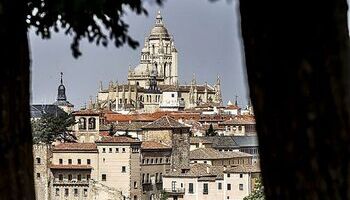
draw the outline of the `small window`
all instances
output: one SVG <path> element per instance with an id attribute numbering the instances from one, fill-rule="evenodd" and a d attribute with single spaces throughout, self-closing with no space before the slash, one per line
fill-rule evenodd
<path id="1" fill-rule="evenodd" d="M 156 165 L 158 163 L 158 159 L 156 157 L 155 162 Z"/>
<path id="2" fill-rule="evenodd" d="M 81 159 L 77 159 L 77 162 L 80 166 L 81 162 Z"/>
<path id="3" fill-rule="evenodd" d="M 160 158 L 159 163 L 162 163 L 162 158 Z"/>
<path id="4" fill-rule="evenodd" d="M 149 164 L 149 159 L 146 159 L 146 163 Z"/>
<path id="5" fill-rule="evenodd" d="M 112 153 L 112 148 L 109 148 L 109 153 Z"/>
<path id="6" fill-rule="evenodd" d="M 151 159 L 151 164 L 153 164 L 153 159 Z"/>
<path id="7" fill-rule="evenodd" d="M 89 173 L 87 176 L 87 180 L 90 180 L 91 177 Z"/>
<path id="8" fill-rule="evenodd" d="M 229 174 L 228 172 L 227 177 L 230 177 L 230 173 Z"/>
<path id="9" fill-rule="evenodd" d="M 174 97 L 176 95 L 172 94 L 171 93 L 171 97 Z"/>
<path id="10" fill-rule="evenodd" d="M 77 197 L 78 195 L 78 189 L 76 187 L 74 190 L 74 196 Z"/>
<path id="11" fill-rule="evenodd" d="M 41 173 L 36 173 L 36 178 L 38 178 L 39 179 L 41 175 L 39 174 Z"/>
<path id="12" fill-rule="evenodd" d="M 193 194 L 194 193 L 193 188 L 193 183 L 189 183 L 189 186 L 188 193 Z"/>
<path id="13" fill-rule="evenodd" d="M 102 153 L 106 153 L 106 149 L 104 147 L 102 150 Z"/>
<path id="14" fill-rule="evenodd" d="M 36 163 L 39 164 L 41 164 L 41 160 L 38 156 L 36 159 Z"/>
<path id="15" fill-rule="evenodd" d="M 63 175 L 61 174 L 59 174 L 59 181 L 63 181 Z"/>
<path id="16" fill-rule="evenodd" d="M 227 184 L 227 190 L 231 190 L 231 184 Z"/>
<path id="17" fill-rule="evenodd" d="M 142 164 L 145 164 L 145 159 L 142 159 Z"/>
<path id="18" fill-rule="evenodd" d="M 90 165 L 91 164 L 91 160 L 89 159 L 87 159 L 87 164 Z"/>
<path id="19" fill-rule="evenodd" d="M 240 174 L 240 178 L 243 178 L 243 174 Z"/>
<path id="20" fill-rule="evenodd" d="M 137 183 L 138 182 L 134 181 L 134 189 L 137 189 L 138 185 L 137 187 Z"/>
<path id="21" fill-rule="evenodd" d="M 137 195 L 134 195 L 134 200 L 137 200 Z"/>
<path id="22" fill-rule="evenodd" d="M 83 191 L 83 196 L 86 197 L 88 196 L 88 191 L 89 190 L 85 189 Z"/>
<path id="23" fill-rule="evenodd" d="M 72 179 L 72 174 L 69 174 L 68 176 L 68 180 L 71 181 Z"/>
<path id="24" fill-rule="evenodd" d="M 208 161 L 204 161 L 205 165 L 207 162 Z"/>
<path id="25" fill-rule="evenodd" d="M 106 181 L 106 174 L 102 174 L 102 181 Z"/>
<path id="26" fill-rule="evenodd" d="M 222 188 L 222 183 L 218 183 L 218 190 L 221 190 Z"/>
<path id="27" fill-rule="evenodd" d="M 115 151 L 117 153 L 119 153 L 119 148 L 116 148 Z"/>
<path id="28" fill-rule="evenodd" d="M 67 188 L 65 188 L 65 196 L 69 196 L 69 189 Z"/>
<path id="29" fill-rule="evenodd" d="M 203 183 L 203 194 L 208 194 L 208 183 Z"/>
<path id="30" fill-rule="evenodd" d="M 55 196 L 59 196 L 59 192 L 60 192 L 59 188 L 56 188 L 55 192 Z"/>
<path id="31" fill-rule="evenodd" d="M 122 148 L 122 152 L 125 153 L 126 152 L 125 148 Z"/>
<path id="32" fill-rule="evenodd" d="M 239 190 L 241 190 L 242 192 L 243 188 L 243 184 L 239 184 Z"/>
<path id="33" fill-rule="evenodd" d="M 122 172 L 125 173 L 126 171 L 126 166 L 122 166 Z"/>
<path id="34" fill-rule="evenodd" d="M 68 159 L 68 164 L 72 164 L 72 159 Z"/>
<path id="35" fill-rule="evenodd" d="M 63 159 L 59 159 L 59 164 L 63 164 Z"/>
<path id="36" fill-rule="evenodd" d="M 81 174 L 78 174 L 77 176 L 77 180 L 80 181 L 81 181 Z"/>

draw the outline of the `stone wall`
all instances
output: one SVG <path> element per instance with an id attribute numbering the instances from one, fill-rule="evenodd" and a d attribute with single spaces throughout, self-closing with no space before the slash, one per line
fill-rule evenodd
<path id="1" fill-rule="evenodd" d="M 184 128 L 180 129 L 175 129 L 173 130 L 172 139 L 172 159 L 171 163 L 173 168 L 177 169 L 175 168 L 189 167 L 190 160 L 189 159 L 190 146 L 189 135 L 189 129 L 187 128 Z"/>
<path id="2" fill-rule="evenodd" d="M 34 170 L 34 180 L 35 184 L 36 200 L 46 200 L 50 199 L 50 192 L 49 181 L 50 179 L 49 166 L 52 155 L 52 153 L 50 145 L 46 145 L 42 144 L 44 145 L 33 145 Z"/>

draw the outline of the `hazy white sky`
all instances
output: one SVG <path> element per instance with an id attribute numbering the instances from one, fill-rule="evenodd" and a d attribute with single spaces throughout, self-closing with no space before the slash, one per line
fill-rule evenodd
<path id="1" fill-rule="evenodd" d="M 43 40 L 31 31 L 30 36 L 32 63 L 32 103 L 53 103 L 56 98 L 60 72 L 64 72 L 64 83 L 66 87 L 68 100 L 79 108 L 89 101 L 90 96 L 96 97 L 100 80 L 107 86 L 110 80 L 122 82 L 126 81 L 127 77 L 128 65 L 134 66 L 138 64 L 140 55 L 140 49 L 144 43 L 144 39 L 149 33 L 154 24 L 156 12 L 160 9 L 169 32 L 174 36 L 175 44 L 179 53 L 179 74 L 181 83 L 189 83 L 194 72 L 198 82 L 202 83 L 206 81 L 211 84 L 215 82 L 217 74 L 221 76 L 222 90 L 225 105 L 228 100 L 234 100 L 237 93 L 240 105 L 245 105 L 247 101 L 247 90 L 245 70 L 242 61 L 242 43 L 240 33 L 238 6 L 236 1 L 228 2 L 223 0 L 212 3 L 207 0 L 181 0 L 171 1 L 167 0 L 162 8 L 155 5 L 145 4 L 150 16 L 138 16 L 130 13 L 123 18 L 130 24 L 129 31 L 132 37 L 140 42 L 140 47 L 134 50 L 127 46 L 116 49 L 112 43 L 106 48 L 83 41 L 80 46 L 83 54 L 79 59 L 73 59 L 70 48 L 71 38 L 60 33 L 55 35 L 49 40 Z"/>

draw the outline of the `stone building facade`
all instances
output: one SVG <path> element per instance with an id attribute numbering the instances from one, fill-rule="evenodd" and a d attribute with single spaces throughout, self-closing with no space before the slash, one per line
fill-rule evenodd
<path id="1" fill-rule="evenodd" d="M 172 147 L 171 162 L 171 168 L 179 168 L 188 167 L 190 162 L 189 161 L 190 144 L 189 137 L 189 133 L 190 127 L 183 124 L 179 122 L 173 118 L 168 116 L 164 116 L 142 127 L 143 131 L 143 141 L 153 141 L 161 143 Z"/>
<path id="2" fill-rule="evenodd" d="M 165 145 L 157 142 L 149 141 L 143 141 L 141 148 L 141 161 L 142 159 L 141 168 L 142 199 L 151 199 L 158 200 L 161 198 L 161 194 L 163 187 L 163 176 L 170 171 L 171 159 L 171 147 Z"/>
<path id="3" fill-rule="evenodd" d="M 40 144 L 36 144 L 38 145 L 33 145 L 34 170 L 34 179 L 36 196 L 36 200 L 49 200 L 50 198 L 50 189 L 49 185 L 50 181 L 50 170 L 49 170 L 52 154 L 52 150 L 50 146 L 51 145 Z"/>

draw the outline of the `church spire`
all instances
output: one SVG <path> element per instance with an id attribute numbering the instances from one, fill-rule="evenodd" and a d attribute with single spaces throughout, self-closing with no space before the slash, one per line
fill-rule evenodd
<path id="1" fill-rule="evenodd" d="M 63 74 L 61 71 L 60 76 L 60 84 L 58 88 L 57 99 L 57 101 L 65 101 L 67 100 L 65 90 L 65 86 L 63 84 Z"/>

